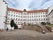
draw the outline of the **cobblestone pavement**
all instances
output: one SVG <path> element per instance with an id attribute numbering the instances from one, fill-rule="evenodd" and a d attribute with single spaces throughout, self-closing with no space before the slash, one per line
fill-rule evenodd
<path id="1" fill-rule="evenodd" d="M 0 40 L 53 40 L 53 32 L 44 34 L 34 31 L 30 30 L 16 30 L 12 31 L 8 31 L 6 32 L 7 31 L 3 32 L 0 32 Z"/>

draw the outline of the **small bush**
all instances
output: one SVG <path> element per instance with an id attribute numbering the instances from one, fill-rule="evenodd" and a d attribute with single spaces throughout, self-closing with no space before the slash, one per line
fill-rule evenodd
<path id="1" fill-rule="evenodd" d="M 45 22 L 41 22 L 42 25 L 46 25 L 46 23 Z"/>
<path id="2" fill-rule="evenodd" d="M 50 23 L 51 22 L 47 22 L 45 23 L 49 25 Z"/>
<path id="3" fill-rule="evenodd" d="M 14 22 L 14 29 L 18 29 L 18 27 Z"/>

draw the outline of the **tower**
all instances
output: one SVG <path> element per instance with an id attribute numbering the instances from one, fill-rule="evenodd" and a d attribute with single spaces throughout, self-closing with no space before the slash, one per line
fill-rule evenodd
<path id="1" fill-rule="evenodd" d="M 5 26 L 5 22 L 6 18 L 5 19 L 7 12 L 7 4 L 2 0 L 0 0 L 0 29 L 5 29 L 4 26 Z"/>

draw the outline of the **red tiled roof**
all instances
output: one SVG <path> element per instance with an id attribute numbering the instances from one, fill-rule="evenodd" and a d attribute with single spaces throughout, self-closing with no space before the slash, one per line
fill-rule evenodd
<path id="1" fill-rule="evenodd" d="M 42 12 L 48 12 L 48 10 L 46 9 L 40 10 L 36 10 L 24 11 L 11 8 L 8 8 L 8 11 L 20 12 L 26 12 L 31 13 Z"/>
<path id="2" fill-rule="evenodd" d="M 8 8 L 8 11 L 13 11 L 18 12 L 22 12 L 22 10 L 12 9 L 14 8 Z"/>
<path id="3" fill-rule="evenodd" d="M 42 12 L 48 12 L 48 10 L 46 9 L 42 9 L 44 10 L 35 10 L 27 11 L 28 13 L 35 12 L 33 13 Z"/>

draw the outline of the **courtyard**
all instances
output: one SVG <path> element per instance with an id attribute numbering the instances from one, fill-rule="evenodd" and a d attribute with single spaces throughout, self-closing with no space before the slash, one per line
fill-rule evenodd
<path id="1" fill-rule="evenodd" d="M 6 31 L 0 32 L 0 40 L 53 40 L 53 32 L 43 34 L 39 32 L 31 30 L 24 30 L 20 29 L 22 30 L 17 29 L 17 30 L 10 31 Z"/>

